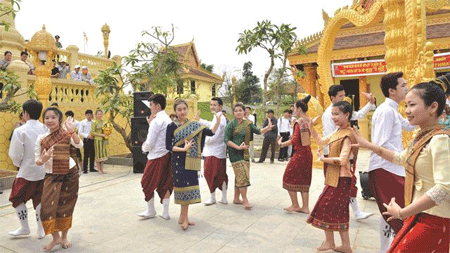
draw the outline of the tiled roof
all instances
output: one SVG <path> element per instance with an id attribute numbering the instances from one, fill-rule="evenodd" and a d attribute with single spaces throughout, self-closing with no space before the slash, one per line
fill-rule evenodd
<path id="1" fill-rule="evenodd" d="M 212 73 L 206 73 L 206 71 L 202 71 L 194 68 L 189 68 L 187 74 L 191 74 L 196 75 L 202 77 L 204 77 L 219 80 L 217 81 L 222 81 L 220 77 L 218 79 L 218 76 Z"/>

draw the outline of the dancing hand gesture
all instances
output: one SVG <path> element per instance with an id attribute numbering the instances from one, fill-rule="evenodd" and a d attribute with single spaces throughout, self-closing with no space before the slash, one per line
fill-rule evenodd
<path id="1" fill-rule="evenodd" d="M 198 121 L 200 120 L 200 111 L 197 111 L 197 112 L 194 118 L 197 122 Z"/>
<path id="2" fill-rule="evenodd" d="M 372 104 L 375 104 L 375 97 L 370 93 L 362 92 L 362 95 L 364 95 L 368 102 Z"/>
<path id="3" fill-rule="evenodd" d="M 194 140 L 192 139 L 189 141 L 185 140 L 185 143 L 184 150 L 187 152 L 193 144 Z"/>
<path id="4" fill-rule="evenodd" d="M 388 222 L 394 219 L 398 219 L 402 220 L 401 213 L 400 213 L 402 208 L 395 202 L 395 197 L 393 197 L 390 202 L 389 205 L 385 203 L 383 203 L 383 205 L 387 210 L 387 211 L 382 213 L 383 215 L 387 215 L 392 216 L 387 219 Z"/>
<path id="5" fill-rule="evenodd" d="M 66 121 L 65 122 L 65 126 L 68 132 L 73 132 L 75 128 L 75 126 L 73 117 L 67 117 Z"/>
<path id="6" fill-rule="evenodd" d="M 238 145 L 240 151 L 241 150 L 249 149 L 249 146 L 244 143 L 246 142 L 242 142 L 242 143 L 239 147 Z"/>
<path id="7" fill-rule="evenodd" d="M 49 159 L 53 157 L 53 153 L 54 149 L 53 146 L 47 150 L 44 149 L 41 154 L 41 161 L 44 163 L 48 161 Z"/>
<path id="8" fill-rule="evenodd" d="M 367 148 L 371 147 L 370 146 L 370 142 L 365 139 L 362 135 L 359 130 L 355 125 L 352 129 L 352 131 L 353 135 L 358 143 L 359 144 L 352 144 L 352 147 Z"/>

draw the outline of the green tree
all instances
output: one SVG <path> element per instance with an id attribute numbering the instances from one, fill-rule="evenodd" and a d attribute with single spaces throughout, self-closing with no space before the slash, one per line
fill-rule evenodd
<path id="1" fill-rule="evenodd" d="M 262 94 L 262 90 L 259 84 L 259 78 L 253 74 L 252 69 L 253 64 L 250 61 L 245 63 L 244 62 L 242 76 L 243 78 L 239 80 L 236 89 L 237 96 L 237 100 L 246 104 L 251 104 L 254 102 L 261 102 L 260 98 Z"/>
<path id="2" fill-rule="evenodd" d="M 264 50 L 269 54 L 270 58 L 270 64 L 268 69 L 265 73 L 264 78 L 264 92 L 262 93 L 262 97 L 263 109 L 265 110 L 266 95 L 268 84 L 269 77 L 275 65 L 275 60 L 277 56 L 277 50 L 278 50 L 280 41 L 279 34 L 277 31 L 277 27 L 269 20 L 263 20 L 265 21 L 258 22 L 256 27 L 250 30 L 244 30 L 244 32 L 239 34 L 238 45 L 236 49 L 238 52 L 238 54 L 246 54 L 250 52 L 256 48 L 260 48 Z"/>
<path id="3" fill-rule="evenodd" d="M 214 65 L 212 64 L 209 65 L 204 63 L 201 63 L 200 67 L 203 69 L 204 69 L 212 73 L 214 68 Z"/>
<path id="4" fill-rule="evenodd" d="M 131 132 L 131 119 L 133 111 L 133 100 L 132 96 L 124 93 L 124 90 L 129 89 L 133 91 L 143 91 L 150 90 L 156 93 L 162 93 L 167 95 L 170 88 L 175 89 L 181 81 L 179 76 L 181 65 L 178 61 L 180 57 L 174 49 L 170 46 L 174 38 L 174 28 L 173 25 L 171 31 L 164 31 L 159 27 L 153 27 L 151 32 L 144 31 L 141 36 L 145 37 L 148 36 L 153 39 L 153 42 L 142 42 L 138 43 L 135 49 L 131 50 L 129 55 L 124 58 L 124 65 L 114 63 L 112 67 L 99 72 L 99 74 L 95 81 L 98 85 L 96 96 L 101 98 L 100 103 L 105 112 L 109 113 L 109 120 L 112 124 L 114 128 L 122 137 L 127 147 L 132 151 Z M 119 116 L 125 120 L 125 125 L 119 123 Z"/>
<path id="5" fill-rule="evenodd" d="M 124 58 L 124 65 L 131 68 L 131 70 L 127 76 L 134 91 L 142 91 L 151 90 L 156 93 L 162 93 L 166 95 L 170 89 L 175 89 L 180 81 L 180 70 L 182 66 L 179 60 L 179 54 L 170 46 L 175 37 L 173 24 L 170 31 L 163 31 L 161 27 L 152 27 L 151 32 L 145 31 L 142 32 L 142 37 L 150 37 L 151 42 L 139 42 L 135 49 L 131 50 L 129 55 Z"/>

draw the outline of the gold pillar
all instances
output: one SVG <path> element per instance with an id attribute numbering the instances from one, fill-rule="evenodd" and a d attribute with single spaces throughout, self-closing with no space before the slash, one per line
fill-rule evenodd
<path id="1" fill-rule="evenodd" d="M 305 93 L 311 94 L 311 81 L 310 83 L 311 75 L 311 64 L 306 64 L 302 67 L 304 68 L 305 75 L 306 73 L 304 80 L 303 78 L 302 86 L 305 91 Z"/>
<path id="2" fill-rule="evenodd" d="M 368 92 L 367 87 L 367 77 L 365 76 L 360 76 L 359 79 L 359 91 L 360 93 L 365 92 L 367 93 Z M 365 105 L 366 105 L 368 101 L 367 100 L 365 96 L 361 95 L 360 96 L 360 108 L 361 108 Z"/>
<path id="3" fill-rule="evenodd" d="M 104 40 L 104 48 L 105 58 L 109 57 L 108 56 L 108 49 L 109 41 L 110 27 L 105 23 L 102 27 L 101 29 Z"/>
<path id="4" fill-rule="evenodd" d="M 42 103 L 44 108 L 48 107 L 48 99 L 52 89 L 52 84 L 50 79 L 52 66 L 52 60 L 55 50 L 55 41 L 52 35 L 45 30 L 45 24 L 41 31 L 36 32 L 32 37 L 29 45 L 30 53 L 32 54 L 36 68 L 36 74 L 35 89 L 37 93 L 39 99 Z M 40 58 L 45 58 L 45 64 L 42 63 Z"/>

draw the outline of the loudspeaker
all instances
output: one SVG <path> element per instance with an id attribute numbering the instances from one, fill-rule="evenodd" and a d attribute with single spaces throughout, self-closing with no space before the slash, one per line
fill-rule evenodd
<path id="1" fill-rule="evenodd" d="M 132 147 L 133 155 L 133 173 L 143 173 L 145 169 L 147 161 L 147 154 L 143 153 L 141 149 L 141 146 L 134 146 Z"/>
<path id="2" fill-rule="evenodd" d="M 134 117 L 145 117 L 150 115 L 150 108 L 149 108 L 141 101 L 148 101 L 148 100 L 154 93 L 150 91 L 145 91 L 141 92 L 135 92 L 133 93 L 134 99 Z"/>
<path id="3" fill-rule="evenodd" d="M 361 193 L 363 198 L 366 200 L 372 197 L 373 197 L 369 189 L 369 174 L 370 173 L 366 172 L 359 171 L 360 180 L 360 184 L 362 189 Z"/>
<path id="4" fill-rule="evenodd" d="M 135 146 L 142 146 L 143 142 L 146 140 L 148 132 L 149 125 L 146 118 L 138 117 L 139 118 L 134 117 L 132 118 L 131 119 L 131 133 L 132 145 Z"/>

